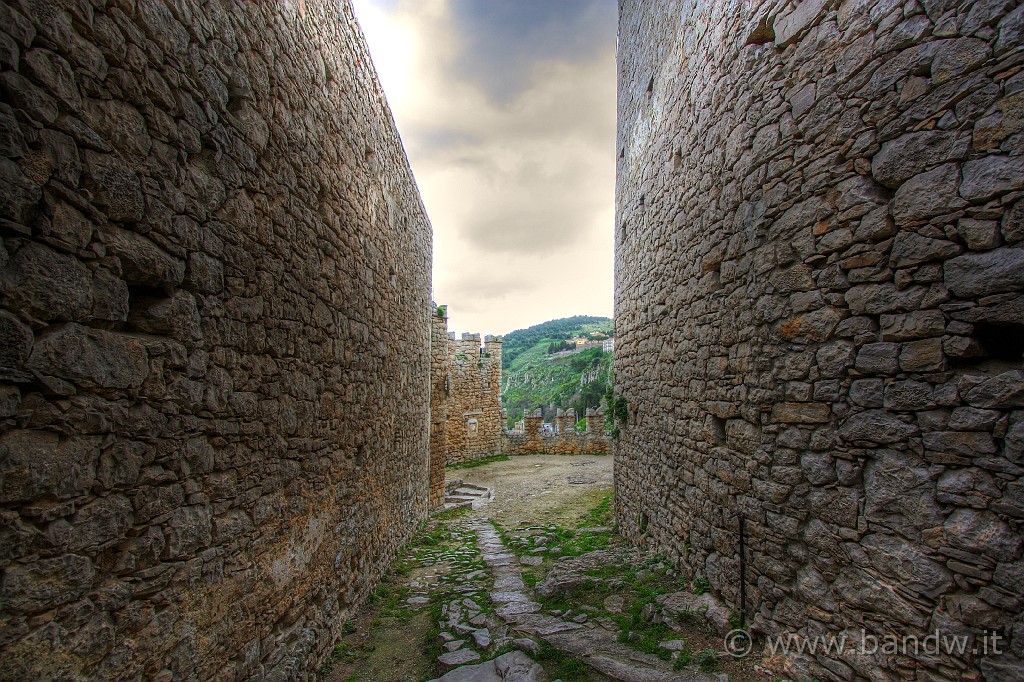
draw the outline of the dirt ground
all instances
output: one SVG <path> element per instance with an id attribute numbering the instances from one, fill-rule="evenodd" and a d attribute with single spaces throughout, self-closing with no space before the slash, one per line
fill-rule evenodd
<path id="1" fill-rule="evenodd" d="M 449 480 L 460 478 L 467 482 L 488 487 L 494 490 L 494 499 L 484 510 L 488 517 L 506 527 L 528 524 L 556 524 L 570 526 L 602 497 L 610 493 L 613 487 L 612 459 L 611 455 L 528 455 L 515 457 L 476 468 L 453 470 L 447 474 Z"/>

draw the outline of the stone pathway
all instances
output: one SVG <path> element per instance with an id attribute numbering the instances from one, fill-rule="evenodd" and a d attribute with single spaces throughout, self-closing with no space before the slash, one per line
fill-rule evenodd
<path id="1" fill-rule="evenodd" d="M 487 518 L 473 520 L 469 527 L 476 533 L 477 544 L 491 573 L 494 585 L 489 597 L 495 607 L 495 614 L 505 622 L 517 648 L 532 650 L 539 649 L 538 638 L 564 653 L 579 659 L 591 668 L 612 679 L 624 682 L 720 682 L 725 676 L 692 671 L 676 672 L 656 656 L 635 651 L 618 642 L 616 634 L 597 624 L 590 623 L 585 613 L 543 613 L 541 604 L 534 600 L 520 573 L 518 557 L 506 548 L 500 535 Z M 598 561 L 607 561 L 606 552 L 596 552 Z"/>

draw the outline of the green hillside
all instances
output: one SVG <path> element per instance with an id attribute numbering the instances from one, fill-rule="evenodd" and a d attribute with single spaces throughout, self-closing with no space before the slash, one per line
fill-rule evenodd
<path id="1" fill-rule="evenodd" d="M 512 332 L 504 337 L 502 385 L 503 395 L 503 407 L 508 411 L 509 425 L 522 418 L 524 411 L 544 407 L 546 421 L 554 416 L 548 413 L 549 407 L 574 408 L 581 419 L 584 415 L 586 407 L 599 407 L 610 380 L 612 355 L 597 348 L 566 354 L 557 353 L 563 342 L 578 336 L 597 334 L 612 335 L 612 319 L 588 316 L 575 316 L 542 323 L 529 328 Z"/>

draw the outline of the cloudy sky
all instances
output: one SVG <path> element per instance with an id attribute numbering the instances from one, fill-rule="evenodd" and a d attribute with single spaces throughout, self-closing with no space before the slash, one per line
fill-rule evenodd
<path id="1" fill-rule="evenodd" d="M 579 314 L 612 316 L 616 0 L 353 0 L 434 228 L 433 300 L 449 306 L 449 330 L 500 334 L 551 319 Z"/>

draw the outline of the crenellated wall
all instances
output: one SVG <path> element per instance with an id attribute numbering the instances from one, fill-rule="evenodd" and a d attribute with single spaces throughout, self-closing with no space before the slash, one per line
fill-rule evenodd
<path id="1" fill-rule="evenodd" d="M 458 341 L 452 332 L 448 345 L 450 388 L 446 409 L 448 418 L 445 430 L 447 464 L 453 464 L 494 454 L 499 451 L 504 424 L 501 406 L 501 338 L 487 335 L 482 346 L 480 334 L 464 333 Z"/>
<path id="2" fill-rule="evenodd" d="M 558 409 L 554 429 L 549 432 L 542 431 L 543 416 L 540 408 L 524 416 L 521 429 L 502 431 L 501 447 L 500 452 L 507 455 L 544 454 L 607 454 L 610 450 L 610 438 L 605 432 L 604 413 L 588 407 L 585 417 L 586 429 L 582 432 L 575 432 L 575 426 L 577 419 L 575 408 L 565 411 Z"/>
<path id="3" fill-rule="evenodd" d="M 651 544 L 709 584 L 760 633 L 908 635 L 1001 636 L 1002 653 L 901 656 L 882 652 L 797 655 L 789 662 L 796 679 L 1024 680 L 1024 370 L 1024 8 L 1018 1 L 684 0 L 673 2 L 619 1 L 615 391 L 628 402 L 629 418 L 615 451 L 617 521 L 625 536 Z M 745 519 L 746 574 L 740 574 L 740 518 Z"/>
<path id="4" fill-rule="evenodd" d="M 0 5 L 0 563 L 0 679 L 208 680 L 307 679 L 318 669 L 344 624 L 428 508 L 431 230 L 350 2 L 263 2 L 11 0 Z"/>

